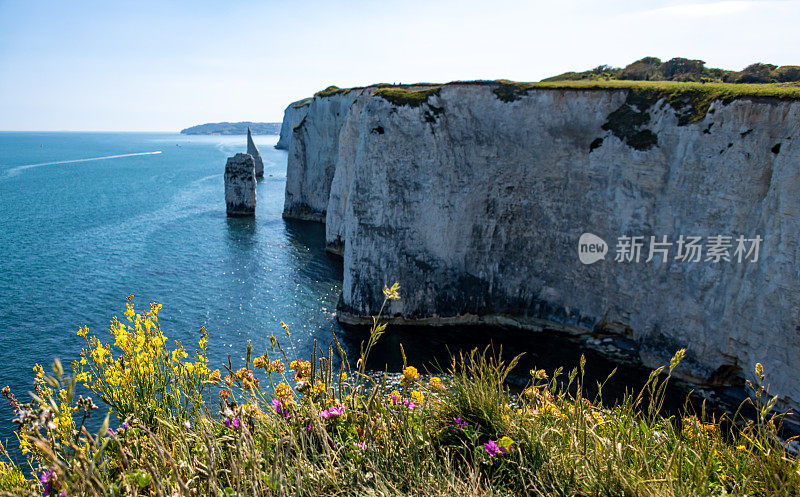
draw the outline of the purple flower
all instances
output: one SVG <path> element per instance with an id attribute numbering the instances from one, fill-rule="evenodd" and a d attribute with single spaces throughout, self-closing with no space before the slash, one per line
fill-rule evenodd
<path id="1" fill-rule="evenodd" d="M 459 432 L 464 430 L 464 428 L 469 424 L 461 418 L 459 417 L 454 417 L 453 420 L 456 426 L 451 431 L 455 432 Z"/>
<path id="2" fill-rule="evenodd" d="M 52 481 L 54 474 L 52 470 L 46 470 L 40 477 L 40 481 L 43 486 L 43 492 L 45 496 L 49 496 L 52 490 Z"/>
<path id="3" fill-rule="evenodd" d="M 121 426 L 123 430 L 126 430 L 130 428 L 129 424 L 127 422 L 123 422 Z"/>
<path id="4" fill-rule="evenodd" d="M 362 450 L 366 450 L 367 446 L 365 442 L 357 442 L 359 443 L 354 443 L 354 446 L 361 448 Z"/>
<path id="5" fill-rule="evenodd" d="M 276 398 L 272 400 L 272 403 L 273 407 L 278 415 L 288 418 L 289 416 L 289 410 L 286 408 L 284 408 L 280 400 Z"/>
<path id="6" fill-rule="evenodd" d="M 236 416 L 231 418 L 225 418 L 224 423 L 229 427 L 239 428 L 240 425 L 239 420 Z"/>
<path id="7" fill-rule="evenodd" d="M 320 415 L 321 418 L 328 418 L 332 416 L 339 416 L 344 413 L 345 407 L 343 406 L 339 407 L 332 407 L 326 410 L 321 412 Z"/>
<path id="8" fill-rule="evenodd" d="M 483 446 L 490 457 L 494 457 L 498 455 L 503 455 L 507 453 L 507 448 L 500 446 L 498 446 L 496 442 L 491 440 Z"/>
<path id="9" fill-rule="evenodd" d="M 109 427 L 107 430 L 110 435 L 114 435 L 115 433 L 115 431 L 111 428 Z"/>
<path id="10" fill-rule="evenodd" d="M 409 409 L 413 409 L 416 407 L 414 403 L 409 399 L 403 399 L 402 401 L 403 405 Z"/>

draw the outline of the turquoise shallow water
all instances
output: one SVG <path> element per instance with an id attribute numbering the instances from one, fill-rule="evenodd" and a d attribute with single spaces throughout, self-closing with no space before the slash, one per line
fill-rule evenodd
<path id="1" fill-rule="evenodd" d="M 225 214 L 223 173 L 226 157 L 245 150 L 244 136 L 186 136 L 175 134 L 125 133 L 0 133 L 0 383 L 10 385 L 21 397 L 32 388 L 32 367 L 37 361 L 48 366 L 56 356 L 66 363 L 74 359 L 83 343 L 75 333 L 79 325 L 88 325 L 92 333 L 104 335 L 112 315 L 122 316 L 126 295 L 134 294 L 137 307 L 144 310 L 150 300 L 164 303 L 160 316 L 164 334 L 189 346 L 196 344 L 201 324 L 209 329 L 212 367 L 219 367 L 229 353 L 234 363 L 244 355 L 246 340 L 251 340 L 256 351 L 264 351 L 271 333 L 281 331 L 280 320 L 290 324 L 298 353 L 311 349 L 315 337 L 328 342 L 332 325 L 338 330 L 333 314 L 341 285 L 341 264 L 324 251 L 324 228 L 319 224 L 284 221 L 281 217 L 285 187 L 286 153 L 273 148 L 278 136 L 255 136 L 265 165 L 265 178 L 259 181 L 256 219 L 228 219 Z M 13 439 L 10 407 L 0 405 L 0 439 Z"/>

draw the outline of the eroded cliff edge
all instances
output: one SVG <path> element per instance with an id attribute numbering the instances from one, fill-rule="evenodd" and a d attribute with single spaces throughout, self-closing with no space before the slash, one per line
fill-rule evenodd
<path id="1" fill-rule="evenodd" d="M 307 111 L 307 107 L 311 100 L 309 98 L 290 103 L 284 111 L 284 117 L 280 128 L 279 139 L 275 146 L 276 149 L 288 150 L 290 147 L 292 132 L 294 128 L 300 123 L 305 116 Z"/>
<path id="2" fill-rule="evenodd" d="M 344 278 L 339 320 L 356 323 L 379 310 L 382 284 L 399 280 L 404 295 L 388 309 L 398 322 L 425 324 L 468 323 L 509 324 L 529 329 L 556 328 L 578 333 L 623 332 L 638 342 L 641 360 L 648 366 L 660 366 L 680 347 L 688 350 L 679 374 L 696 382 L 736 382 L 749 377 L 756 361 L 768 368 L 771 387 L 789 407 L 800 404 L 799 248 L 800 244 L 800 102 L 762 97 L 721 99 L 699 108 L 695 100 L 625 89 L 509 88 L 500 83 L 450 84 L 409 95 L 376 87 L 337 92 L 312 99 L 303 121 L 292 130 L 284 216 L 325 221 L 329 248 L 344 255 Z M 763 238 L 758 263 L 661 261 L 624 263 L 612 260 L 617 236 L 667 237 L 730 235 Z M 578 260 L 577 241 L 583 232 L 595 233 L 609 242 L 609 257 L 590 266 Z"/>

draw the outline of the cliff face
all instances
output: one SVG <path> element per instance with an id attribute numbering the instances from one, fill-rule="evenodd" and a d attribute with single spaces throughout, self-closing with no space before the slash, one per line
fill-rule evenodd
<path id="1" fill-rule="evenodd" d="M 328 244 L 338 251 L 344 241 L 344 281 L 339 313 L 341 321 L 358 321 L 378 311 L 382 284 L 400 281 L 403 299 L 391 303 L 390 312 L 398 321 L 433 324 L 477 322 L 513 325 L 537 330 L 546 327 L 581 333 L 604 331 L 628 334 L 639 344 L 641 360 L 648 366 L 662 365 L 680 347 L 688 350 L 679 372 L 685 379 L 725 383 L 751 377 L 755 362 L 764 363 L 773 390 L 789 405 L 800 405 L 799 261 L 800 231 L 800 103 L 761 98 L 716 102 L 700 120 L 680 126 L 688 110 L 668 105 L 664 99 L 643 104 L 625 90 L 533 89 L 512 98 L 499 99 L 492 85 L 450 84 L 418 105 L 401 105 L 364 93 L 315 99 L 303 124 L 293 135 L 287 183 L 286 214 L 314 212 L 316 219 L 328 221 Z M 608 242 L 607 257 L 589 266 L 579 262 L 578 239 L 587 231 Z M 645 236 L 639 263 L 614 261 L 619 236 Z M 703 249 L 700 262 L 675 260 L 679 236 L 702 236 Z M 707 262 L 708 236 L 732 236 L 731 262 Z M 758 262 L 735 261 L 736 237 L 761 238 Z M 666 263 L 659 254 L 647 263 L 650 236 L 672 242 Z"/>
<path id="2" fill-rule="evenodd" d="M 340 143 L 339 136 L 344 124 L 356 117 L 351 114 L 351 108 L 365 90 L 351 90 L 324 97 L 315 97 L 306 107 L 306 115 L 292 130 L 288 160 L 291 165 L 287 170 L 287 179 L 284 209 L 283 215 L 287 217 L 320 221 L 325 221 L 331 188 L 339 156 Z M 348 135 L 351 140 L 356 137 Z"/>
<path id="3" fill-rule="evenodd" d="M 305 116 L 308 109 L 305 103 L 310 99 L 304 99 L 290 104 L 285 110 L 283 120 L 280 127 L 279 139 L 275 147 L 277 149 L 288 150 L 290 147 L 293 128 L 299 124 Z"/>

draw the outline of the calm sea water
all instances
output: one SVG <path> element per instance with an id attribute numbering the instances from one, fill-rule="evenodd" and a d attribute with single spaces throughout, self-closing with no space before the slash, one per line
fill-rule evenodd
<path id="1" fill-rule="evenodd" d="M 324 228 L 319 224 L 284 221 L 281 217 L 285 189 L 286 153 L 273 149 L 277 136 L 255 136 L 265 165 L 265 178 L 259 181 L 257 210 L 255 219 L 228 219 L 225 212 L 223 173 L 226 157 L 246 150 L 244 136 L 186 136 L 175 134 L 109 133 L 0 133 L 0 381 L 11 386 L 22 398 L 32 387 L 32 366 L 39 361 L 48 368 L 55 356 L 66 364 L 76 357 L 83 342 L 75 334 L 80 325 L 88 325 L 92 334 L 105 335 L 111 316 L 122 316 L 126 295 L 134 294 L 138 309 L 146 310 L 151 300 L 164 304 L 160 316 L 163 330 L 170 339 L 179 339 L 189 348 L 196 345 L 201 324 L 209 330 L 212 367 L 219 367 L 230 353 L 234 364 L 243 356 L 248 339 L 259 354 L 265 350 L 271 332 L 279 333 L 281 319 L 291 326 L 298 353 L 311 349 L 314 338 L 329 339 L 340 287 L 342 265 L 324 251 Z M 0 405 L 0 439 L 13 438 L 10 407 Z"/>

